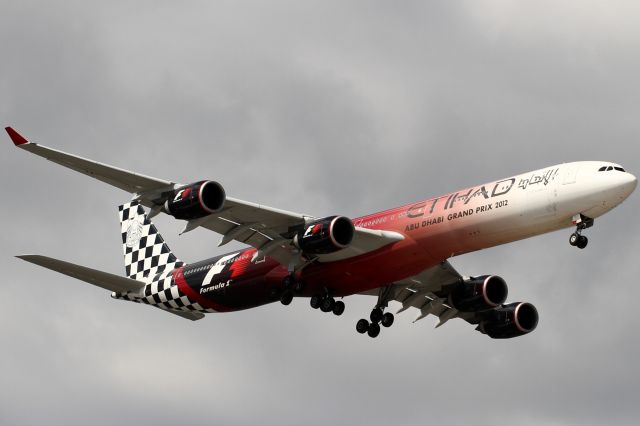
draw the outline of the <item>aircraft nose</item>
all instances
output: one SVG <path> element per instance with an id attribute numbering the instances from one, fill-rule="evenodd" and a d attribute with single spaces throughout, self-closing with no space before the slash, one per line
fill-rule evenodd
<path id="1" fill-rule="evenodd" d="M 625 176 L 624 182 L 622 185 L 622 189 L 625 195 L 625 198 L 629 196 L 636 189 L 637 185 L 637 178 L 633 175 L 630 173 L 626 173 Z"/>
<path id="2" fill-rule="evenodd" d="M 637 187 L 637 178 L 633 175 L 629 173 L 620 174 L 616 176 L 615 188 L 619 198 L 623 200 L 630 196 Z"/>

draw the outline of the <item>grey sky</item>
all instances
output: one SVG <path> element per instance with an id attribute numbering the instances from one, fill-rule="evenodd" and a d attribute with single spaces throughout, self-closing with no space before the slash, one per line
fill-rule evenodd
<path id="1" fill-rule="evenodd" d="M 240 2 L 69 2 L 0 1 L 0 118 L 36 142 L 146 174 L 185 182 L 208 178 L 219 180 L 231 196 L 316 215 L 341 214 L 356 216 L 547 165 L 582 159 L 613 160 L 639 175 L 640 95 L 640 6 L 634 1 L 468 1 Z M 17 253 L 41 253 L 113 272 L 123 272 L 116 208 L 128 194 L 14 149 L 6 136 L 0 170 L 4 198 L 0 253 L 4 293 L 0 301 L 0 424 L 304 424 L 633 424 L 639 422 L 640 328 L 635 313 L 639 292 L 638 194 L 589 229 L 590 246 L 582 252 L 568 246 L 568 230 L 453 259 L 452 263 L 465 274 L 499 273 L 510 284 L 510 300 L 534 302 L 542 318 L 534 334 L 509 341 L 493 341 L 457 319 L 434 331 L 434 318 L 410 324 L 416 313 L 405 313 L 375 341 L 355 333 L 355 322 L 368 314 L 374 300 L 360 295 L 345 299 L 347 312 L 340 318 L 311 311 L 306 300 L 206 318 L 194 324 L 147 307 L 110 300 L 108 293 L 12 258 Z M 181 225 L 165 217 L 155 221 L 174 252 L 187 262 L 222 253 L 216 235 L 202 229 L 177 237 Z"/>

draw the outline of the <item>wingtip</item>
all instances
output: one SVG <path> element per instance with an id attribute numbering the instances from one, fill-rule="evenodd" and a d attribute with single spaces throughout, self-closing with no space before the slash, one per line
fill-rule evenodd
<path id="1" fill-rule="evenodd" d="M 7 126 L 9 127 L 5 127 L 5 129 L 8 134 L 16 147 L 30 142 L 11 127 Z"/>

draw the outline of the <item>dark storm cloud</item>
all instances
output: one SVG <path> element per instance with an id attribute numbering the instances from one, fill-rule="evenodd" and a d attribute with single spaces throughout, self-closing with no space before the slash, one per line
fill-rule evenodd
<path id="1" fill-rule="evenodd" d="M 639 96 L 637 84 L 640 9 L 628 3 L 471 1 L 463 2 L 313 2 L 150 2 L 68 3 L 26 2 L 3 4 L 1 19 L 0 113 L 5 123 L 16 126 L 34 141 L 150 175 L 185 182 L 205 177 L 220 180 L 232 196 L 309 214 L 363 214 L 554 163 L 584 159 L 616 160 L 638 174 Z M 571 249 L 564 231 L 453 259 L 453 264 L 466 274 L 498 273 L 510 283 L 510 299 L 532 301 L 542 314 L 539 329 L 529 336 L 504 342 L 490 341 L 459 320 L 433 331 L 433 318 L 410 324 L 416 312 L 399 315 L 396 325 L 374 341 L 355 334 L 354 322 L 368 313 L 374 301 L 364 296 L 348 298 L 346 314 L 339 318 L 311 311 L 302 299 L 285 308 L 278 304 L 189 323 L 137 305 L 111 301 L 106 293 L 12 258 L 22 252 L 43 253 L 113 272 L 122 271 L 115 205 L 126 200 L 126 194 L 11 148 L 7 139 L 0 170 L 4 198 L 2 244 L 3 290 L 0 306 L 1 365 L 0 424 L 216 423 L 221 424 L 390 424 L 469 424 L 634 424 L 637 417 L 639 330 L 635 316 L 640 241 L 634 224 L 637 195 L 597 222 L 586 251 Z M 188 261 L 219 253 L 217 236 L 199 229 L 178 238 L 179 225 L 165 217 L 156 222 L 175 252 Z"/>

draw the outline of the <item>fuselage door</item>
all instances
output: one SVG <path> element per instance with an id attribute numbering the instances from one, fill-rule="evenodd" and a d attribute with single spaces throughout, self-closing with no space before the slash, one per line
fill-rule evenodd
<path id="1" fill-rule="evenodd" d="M 580 166 L 574 163 L 572 164 L 566 164 L 562 166 L 562 185 L 572 184 L 576 182 L 577 175 L 579 167 Z"/>

